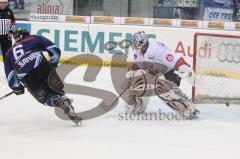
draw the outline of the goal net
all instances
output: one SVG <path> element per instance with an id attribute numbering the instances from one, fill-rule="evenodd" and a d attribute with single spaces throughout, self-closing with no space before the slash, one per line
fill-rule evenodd
<path id="1" fill-rule="evenodd" d="M 196 74 L 196 80 L 192 95 L 193 101 L 197 103 L 231 103 L 240 104 L 240 36 L 216 34 L 196 33 L 194 36 L 194 49 L 193 68 Z"/>

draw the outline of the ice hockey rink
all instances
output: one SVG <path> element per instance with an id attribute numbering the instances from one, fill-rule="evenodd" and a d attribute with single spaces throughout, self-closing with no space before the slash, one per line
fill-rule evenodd
<path id="1" fill-rule="evenodd" d="M 230 108 L 225 105 L 210 105 L 202 104 L 197 106 L 201 113 L 198 119 L 189 121 L 170 121 L 166 120 L 146 121 L 142 120 L 138 121 L 123 120 L 119 120 L 119 113 L 124 113 L 124 103 L 121 99 L 116 108 L 110 112 L 99 117 L 89 120 L 83 122 L 83 127 L 74 127 L 71 121 L 63 121 L 56 116 L 53 108 L 40 105 L 27 92 L 21 96 L 12 95 L 3 100 L 0 100 L 0 159 L 43 159 L 48 158 L 69 159 L 73 158 L 92 159 L 121 159 L 125 158 L 132 159 L 151 159 L 155 158 L 164 159 L 209 159 L 213 158 L 222 159 L 239 159 L 240 153 L 240 105 L 230 105 Z M 65 82 L 68 83 L 85 85 L 111 91 L 115 93 L 111 80 L 109 68 L 103 68 L 97 77 L 96 82 L 84 82 L 83 77 L 86 67 L 79 67 L 68 76 Z M 71 94 L 67 95 L 75 100 L 73 104 L 78 112 L 90 109 L 97 105 L 101 100 L 93 97 L 89 97 Z M 148 106 L 147 112 L 155 112 L 160 109 L 167 112 L 171 110 L 161 103 L 158 98 L 152 97 Z M 0 97 L 11 91 L 8 87 L 6 81 L 3 76 L 3 64 L 0 62 L 0 89 Z M 189 93 L 190 89 L 188 85 L 183 83 L 182 88 Z"/>

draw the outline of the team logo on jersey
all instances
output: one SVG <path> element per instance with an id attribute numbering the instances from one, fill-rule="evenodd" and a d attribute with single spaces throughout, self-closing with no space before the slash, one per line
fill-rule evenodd
<path id="1" fill-rule="evenodd" d="M 168 54 L 166 57 L 166 59 L 167 61 L 172 62 L 174 60 L 174 56 L 172 54 Z"/>

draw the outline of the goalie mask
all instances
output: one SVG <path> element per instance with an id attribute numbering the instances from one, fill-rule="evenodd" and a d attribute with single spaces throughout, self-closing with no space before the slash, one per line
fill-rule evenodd
<path id="1" fill-rule="evenodd" d="M 13 38 L 14 38 L 16 42 L 25 38 L 31 34 L 26 30 L 27 29 L 19 28 L 18 31 L 17 29 L 15 33 L 14 31 Z"/>
<path id="2" fill-rule="evenodd" d="M 144 31 L 140 31 L 135 33 L 134 32 L 132 39 L 134 49 L 135 49 L 142 52 L 143 53 L 145 53 L 148 47 L 148 39 Z"/>

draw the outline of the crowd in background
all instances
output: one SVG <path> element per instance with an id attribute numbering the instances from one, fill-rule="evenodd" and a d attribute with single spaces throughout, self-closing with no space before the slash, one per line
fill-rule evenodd
<path id="1" fill-rule="evenodd" d="M 215 21 L 240 21 L 240 0 L 47 0 L 9 0 L 9 6 L 14 12 L 18 20 L 19 19 L 27 19 L 27 15 L 30 13 L 53 14 L 57 14 L 89 16 L 106 16 L 129 17 L 159 18 L 178 19 L 200 20 Z"/>

